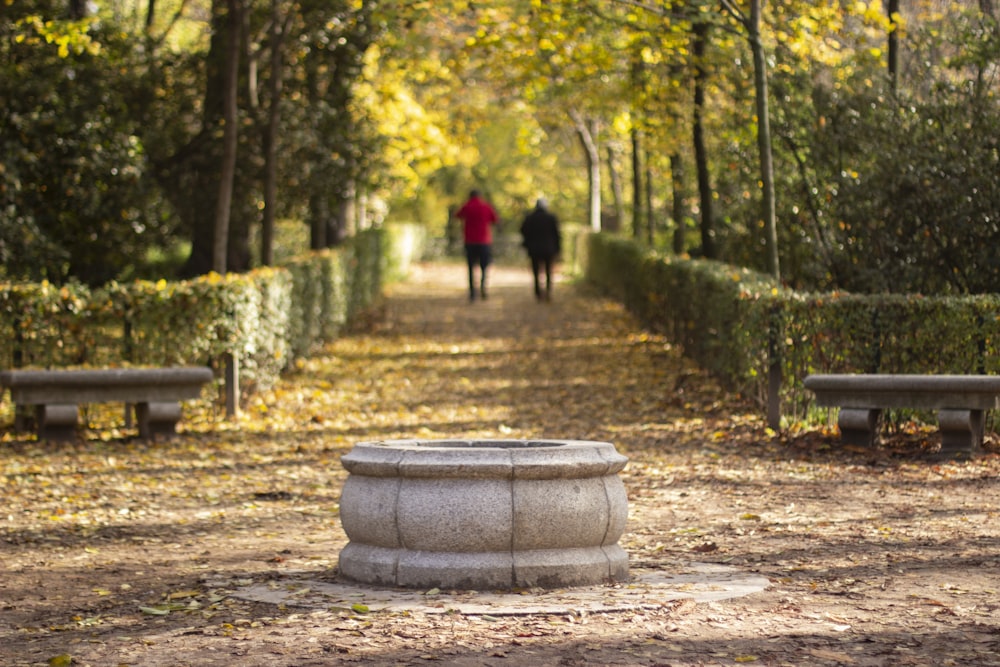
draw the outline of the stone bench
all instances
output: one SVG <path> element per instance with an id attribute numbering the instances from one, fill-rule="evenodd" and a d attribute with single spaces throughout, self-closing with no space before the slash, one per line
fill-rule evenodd
<path id="1" fill-rule="evenodd" d="M 34 406 L 36 410 L 36 424 L 39 440 L 74 440 L 78 417 L 78 404 L 116 402 L 134 405 L 140 438 L 148 439 L 160 435 L 173 435 L 181 415 L 180 401 L 200 397 L 203 386 L 213 380 L 212 370 L 206 367 L 152 368 L 61 370 L 11 370 L 0 372 L 0 388 L 8 389 L 19 414 L 22 407 Z"/>
<path id="2" fill-rule="evenodd" d="M 881 410 L 888 408 L 935 409 L 942 438 L 941 456 L 963 457 L 979 454 L 984 437 L 985 411 L 1000 407 L 1000 376 L 967 375 L 826 374 L 805 377 L 804 386 L 815 394 L 817 405 L 827 407 L 839 407 L 838 424 L 843 442 L 868 446 L 875 444 Z"/>

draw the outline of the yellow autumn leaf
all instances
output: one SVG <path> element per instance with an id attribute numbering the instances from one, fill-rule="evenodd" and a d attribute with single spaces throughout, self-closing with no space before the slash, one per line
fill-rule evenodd
<path id="1" fill-rule="evenodd" d="M 149 615 L 161 616 L 170 614 L 170 610 L 165 608 L 157 607 L 142 606 L 139 608 L 142 613 Z"/>
<path id="2" fill-rule="evenodd" d="M 167 599 L 170 600 L 184 599 L 201 595 L 201 591 L 197 590 L 181 590 L 168 594 Z"/>

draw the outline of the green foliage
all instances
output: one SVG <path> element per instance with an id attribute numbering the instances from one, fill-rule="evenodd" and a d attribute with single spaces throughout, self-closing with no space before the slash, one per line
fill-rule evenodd
<path id="1" fill-rule="evenodd" d="M 684 347 L 685 354 L 732 385 L 743 389 L 756 381 L 759 370 L 759 341 L 767 339 L 767 322 L 753 313 L 766 313 L 765 306 L 776 289 L 773 281 L 764 275 L 715 261 L 685 259 L 661 255 L 632 241 L 595 235 L 589 246 L 587 279 L 619 299 L 644 322 L 665 333 Z"/>
<path id="2" fill-rule="evenodd" d="M 611 201 L 611 181 L 619 183 L 624 216 L 643 197 L 630 197 L 627 154 L 636 138 L 657 236 L 688 225 L 712 201 L 720 255 L 731 264 L 766 269 L 750 50 L 718 2 L 658 3 L 514 0 L 505 3 L 309 1 L 240 3 L 246 41 L 239 85 L 240 138 L 229 242 L 229 269 L 243 270 L 255 265 L 250 237 L 266 213 L 308 220 L 313 248 L 336 245 L 349 227 L 347 203 L 369 201 L 371 219 L 418 220 L 440 236 L 447 210 L 474 184 L 483 186 L 506 220 L 516 220 L 536 195 L 545 193 L 566 221 L 587 219 L 588 174 L 570 114 L 586 118 L 599 143 L 604 201 Z M 907 64 L 894 90 L 886 76 L 883 47 L 891 22 L 877 3 L 813 3 L 791 0 L 764 4 L 763 42 L 769 57 L 781 274 L 796 288 L 978 294 L 998 290 L 1000 265 L 989 250 L 997 245 L 1000 189 L 996 184 L 1000 119 L 992 76 L 999 55 L 996 21 L 978 8 L 905 6 L 897 31 Z M 219 78 L 225 35 L 225 3 L 198 3 L 100 4 L 95 18 L 64 21 L 65 2 L 27 0 L 6 5 L 0 28 L 0 278 L 64 281 L 71 277 L 91 286 L 153 274 L 136 264 L 154 247 L 177 247 L 178 236 L 187 236 L 193 252 L 181 275 L 202 274 L 210 253 L 221 150 Z M 703 72 L 710 197 L 697 198 L 690 148 L 694 73 Z M 712 26 L 704 54 L 695 59 L 692 41 L 698 26 Z M 276 174 L 277 200 L 263 204 L 263 174 Z M 671 166 L 677 167 L 678 191 L 669 187 Z"/>
<path id="3" fill-rule="evenodd" d="M 70 366 L 92 362 L 100 363 L 106 358 L 101 349 L 105 340 L 106 317 L 99 317 L 98 313 L 107 312 L 103 304 L 97 305 L 92 298 L 90 289 L 80 284 L 57 286 L 44 281 L 36 284 L 0 284 L 0 321 L 3 325 L 3 331 L 0 335 L 0 362 L 5 368 L 27 366 Z"/>
<path id="4" fill-rule="evenodd" d="M 8 3 L 0 20 L 0 231 L 0 279 L 65 281 L 72 277 L 91 285 L 147 274 L 138 264 L 151 247 L 173 247 L 180 236 L 191 242 L 192 252 L 181 273 L 189 277 L 205 272 L 212 242 L 221 155 L 221 88 L 219 81 L 224 3 L 212 3 L 212 11 L 198 3 L 150 3 L 148 7 L 100 6 L 95 16 L 79 21 L 65 21 L 66 3 L 30 0 Z M 317 227 L 344 225 L 338 214 L 341 203 L 356 191 L 364 191 L 379 163 L 378 140 L 353 97 L 366 50 L 390 24 L 391 14 L 373 20 L 374 3 L 343 2 L 243 3 L 246 52 L 255 54 L 253 67 L 243 58 L 239 84 L 240 133 L 229 239 L 229 270 L 250 268 L 250 229 L 261 220 L 264 137 L 272 119 L 278 120 L 275 148 L 279 201 L 270 204 L 278 215 L 317 216 Z M 333 245 L 343 238 L 336 233 L 319 245 Z M 278 22 L 284 31 L 277 38 L 268 30 Z"/>
<path id="5" fill-rule="evenodd" d="M 388 267 L 386 247 L 387 241 L 385 234 L 380 230 L 369 230 L 359 234 L 353 239 L 351 251 L 345 259 L 347 268 L 346 288 L 349 298 L 347 305 L 347 319 L 352 320 L 371 305 L 381 291 Z"/>
<path id="6" fill-rule="evenodd" d="M 648 325 L 667 334 L 692 359 L 736 389 L 762 403 L 766 400 L 769 365 L 779 363 L 783 380 L 782 399 L 784 414 L 804 418 L 810 404 L 801 381 L 812 373 L 871 373 L 998 374 L 1000 365 L 1000 295 L 937 297 L 902 295 L 813 294 L 782 289 L 764 275 L 716 262 L 674 259 L 643 250 L 633 242 L 595 234 L 589 244 L 587 279 L 606 293 L 622 301 Z"/>
<path id="7" fill-rule="evenodd" d="M 245 274 L 210 274 L 188 281 L 137 281 L 127 284 L 113 282 L 95 290 L 79 284 L 0 284 L 0 364 L 4 367 L 88 367 L 206 365 L 220 366 L 227 354 L 239 360 L 242 389 L 247 392 L 270 387 L 296 357 L 308 355 L 320 343 L 334 339 L 348 321 L 359 316 L 380 297 L 386 273 L 399 275 L 390 262 L 409 258 L 407 249 L 388 251 L 389 238 L 386 233 L 372 229 L 339 249 L 318 252 L 289 261 L 287 268 L 264 267 Z M 404 231 L 395 238 L 407 238 Z"/>
<path id="8" fill-rule="evenodd" d="M 99 292 L 108 304 L 121 312 L 123 330 L 124 360 L 131 364 L 146 366 L 197 364 L 216 364 L 229 353 L 240 361 L 241 384 L 269 386 L 288 362 L 287 335 L 292 284 L 290 275 L 286 270 L 263 268 L 247 274 L 210 274 L 193 280 L 176 282 L 137 281 L 128 285 L 110 284 Z"/>
<path id="9" fill-rule="evenodd" d="M 976 11 L 960 12 L 952 8 L 946 18 L 913 20 L 902 43 L 908 54 L 907 78 L 893 91 L 883 63 L 861 47 L 830 64 L 806 64 L 784 44 L 776 48 L 777 61 L 772 80 L 775 136 L 777 201 L 783 274 L 798 288 L 868 293 L 979 294 L 1000 291 L 1000 264 L 993 249 L 1000 239 L 1000 189 L 997 179 L 1000 116 L 988 74 L 996 61 L 996 21 Z M 723 233 L 727 262 L 764 269 L 756 199 L 752 194 L 753 164 L 752 137 L 736 137 L 726 150 L 725 169 L 720 166 L 719 194 L 730 221 Z"/>
<path id="10" fill-rule="evenodd" d="M 839 178 L 838 195 L 833 202 L 832 215 L 843 223 L 832 230 L 836 251 L 829 271 L 841 288 L 862 291 L 912 292 L 930 294 L 959 293 L 984 293 L 1000 291 L 1000 262 L 994 249 L 1000 241 L 1000 184 L 995 176 L 1000 165 L 996 136 L 1000 130 L 1000 110 L 992 103 L 981 103 L 962 90 L 940 87 L 932 100 L 905 108 L 889 102 L 868 105 L 874 112 L 860 116 L 850 131 L 876 140 L 879 144 L 862 146 L 870 152 L 857 168 Z"/>
<path id="11" fill-rule="evenodd" d="M 348 320 L 349 295 L 346 287 L 348 280 L 347 270 L 349 250 L 343 249 L 317 251 L 290 260 L 284 265 L 292 273 L 295 292 L 291 302 L 289 337 L 293 358 L 308 357 L 321 343 L 334 339 L 339 333 Z"/>
<path id="12" fill-rule="evenodd" d="M 412 262 L 423 257 L 428 245 L 428 236 L 426 226 L 412 224 L 386 225 L 384 232 L 386 236 L 385 259 L 386 264 L 385 281 L 392 282 L 403 279 L 407 274 Z"/>
<path id="13" fill-rule="evenodd" d="M 137 137 L 136 119 L 130 116 L 125 91 L 128 87 L 127 69 L 113 66 L 123 45 L 109 34 L 102 47 L 96 39 L 96 27 L 89 21 L 60 21 L 32 10 L 45 10 L 30 3 L 7 7 L 0 29 L 0 131 L 0 259 L 0 274 L 14 279 L 64 281 L 71 275 L 93 286 L 105 282 L 160 240 L 160 222 L 152 213 L 143 179 L 145 171 L 142 147 Z"/>
<path id="14" fill-rule="evenodd" d="M 590 227 L 576 223 L 564 223 L 559 226 L 562 237 L 562 246 L 559 260 L 561 265 L 561 270 L 566 274 L 574 276 L 582 276 L 587 274 L 589 254 L 588 250 L 591 232 Z M 519 249 L 523 254 L 523 249 Z"/>

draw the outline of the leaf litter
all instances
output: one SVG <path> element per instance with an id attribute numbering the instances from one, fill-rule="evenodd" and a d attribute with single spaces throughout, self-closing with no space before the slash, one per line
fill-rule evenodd
<path id="1" fill-rule="evenodd" d="M 145 444 L 123 423 L 120 406 L 89 406 L 89 428 L 75 444 L 52 444 L 7 429 L 0 433 L 0 539 L 5 561 L 0 587 L 0 663 L 14 665 L 327 665 L 331 664 L 606 665 L 981 665 L 1000 664 L 997 588 L 1000 571 L 996 444 L 974 462 L 935 462 L 933 432 L 903 427 L 877 450 L 841 447 L 831 428 L 767 429 L 753 405 L 725 391 L 660 335 L 642 329 L 621 307 L 560 280 L 553 303 L 535 304 L 526 269 L 494 266 L 491 300 L 470 305 L 463 298 L 464 267 L 453 264 L 419 265 L 410 280 L 392 289 L 382 311 L 292 370 L 275 389 L 255 395 L 232 424 L 208 401 L 187 403 L 179 437 Z M 622 540 L 634 570 L 679 572 L 691 561 L 717 563 L 768 577 L 772 587 L 744 598 L 701 604 L 679 601 L 654 609 L 609 614 L 504 616 L 370 612 L 363 603 L 305 612 L 290 606 L 249 603 L 227 595 L 232 589 L 295 572 L 332 573 L 346 539 L 339 525 L 338 498 L 346 474 L 338 461 L 356 442 L 380 438 L 586 438 L 612 441 L 631 461 L 622 476 L 630 497 L 629 527 Z M 0 414 L 11 424 L 13 407 L 4 402 Z"/>

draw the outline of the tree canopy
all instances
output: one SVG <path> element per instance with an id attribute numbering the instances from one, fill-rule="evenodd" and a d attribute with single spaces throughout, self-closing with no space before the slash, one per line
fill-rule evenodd
<path id="1" fill-rule="evenodd" d="M 372 0 L 121 0 L 88 4 L 73 0 L 28 0 L 8 5 L 0 22 L 0 145 L 0 266 L 8 278 L 97 283 L 136 275 L 149 253 L 181 248 L 184 276 L 272 263 L 276 222 L 291 219 L 308 228 L 311 248 L 333 245 L 358 227 L 390 220 L 416 220 L 442 235 L 449 210 L 472 186 L 484 190 L 507 219 L 518 217 L 537 196 L 545 195 L 564 219 L 633 235 L 678 253 L 715 258 L 771 272 L 797 287 L 864 291 L 983 292 L 1000 290 L 1000 264 L 989 250 L 1000 241 L 1000 188 L 997 182 L 997 18 L 989 0 L 813 3 L 802 0 L 521 0 L 376 2 Z"/>

